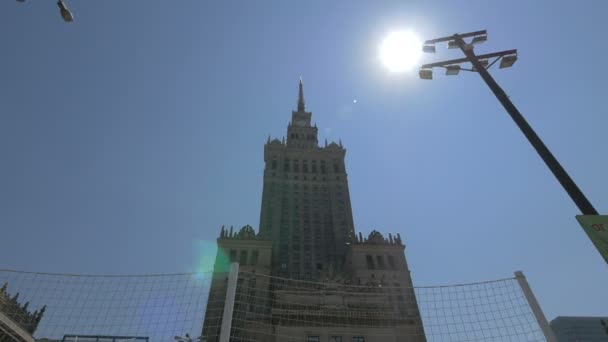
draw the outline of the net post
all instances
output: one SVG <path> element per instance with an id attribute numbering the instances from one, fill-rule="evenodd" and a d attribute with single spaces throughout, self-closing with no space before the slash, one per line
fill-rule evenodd
<path id="1" fill-rule="evenodd" d="M 525 277 L 522 271 L 515 271 L 515 277 L 518 282 L 531 309 L 537 322 L 541 328 L 542 332 L 545 337 L 547 342 L 557 342 L 555 335 L 548 322 L 542 310 Z"/>
<path id="2" fill-rule="evenodd" d="M 233 313 L 235 298 L 237 283 L 238 280 L 239 264 L 236 262 L 231 263 L 227 287 L 222 320 L 219 342 L 229 342 L 231 330 Z"/>

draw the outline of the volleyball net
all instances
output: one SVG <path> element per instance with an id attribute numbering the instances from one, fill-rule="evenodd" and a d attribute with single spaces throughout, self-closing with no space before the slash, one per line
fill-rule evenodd
<path id="1" fill-rule="evenodd" d="M 218 341 L 222 332 L 221 326 L 228 297 L 232 320 L 229 329 L 230 341 L 295 341 L 318 342 L 428 341 L 437 342 L 476 341 L 547 341 L 521 282 L 517 277 L 475 283 L 444 286 L 403 287 L 392 284 L 357 285 L 287 279 L 241 271 L 237 275 L 233 294 L 228 293 L 228 272 L 212 280 L 213 272 L 172 274 L 115 276 L 58 274 L 0 270 L 0 336 L 10 336 L 10 327 L 1 322 L 10 321 L 39 340 L 62 341 L 192 341 L 197 340 Z"/>

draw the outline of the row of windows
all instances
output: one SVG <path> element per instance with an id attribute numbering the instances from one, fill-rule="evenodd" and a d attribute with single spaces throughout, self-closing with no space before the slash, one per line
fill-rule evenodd
<path id="1" fill-rule="evenodd" d="M 377 255 L 376 258 L 376 263 L 374 263 L 374 257 L 371 255 L 366 255 L 367 267 L 369 269 L 386 269 L 386 266 L 384 261 L 384 257 L 381 255 Z M 394 256 L 390 255 L 388 255 L 388 260 L 389 268 L 394 270 L 396 267 Z"/>
<path id="2" fill-rule="evenodd" d="M 307 342 L 320 342 L 320 336 L 309 335 L 307 338 Z M 342 336 L 330 336 L 329 338 L 329 342 L 343 342 L 343 340 Z M 364 336 L 353 336 L 351 341 L 354 342 L 365 342 L 365 340 Z"/>
<path id="3" fill-rule="evenodd" d="M 295 180 L 299 180 L 298 176 L 296 175 L 297 176 L 293 176 L 294 181 Z M 317 179 L 317 178 L 316 176 L 309 180 L 316 181 Z M 303 176 L 302 180 L 308 180 L 307 176 Z M 326 181 L 327 179 L 326 177 L 322 177 L 322 181 Z M 276 177 L 276 173 L 273 172 L 272 175 L 272 177 Z M 340 176 L 336 176 L 336 180 L 340 180 Z M 284 178 L 287 179 L 288 177 L 288 175 L 284 175 Z"/>
<path id="4" fill-rule="evenodd" d="M 259 253 L 257 250 L 252 251 L 249 259 L 248 256 L 248 251 L 246 250 L 241 250 L 239 255 L 236 250 L 230 250 L 230 261 L 233 262 L 239 261 L 240 266 L 244 266 L 248 265 L 253 266 L 257 265 L 258 261 Z"/>
<path id="5" fill-rule="evenodd" d="M 292 161 L 286 158 L 283 162 L 283 171 L 286 172 L 318 173 L 320 171 L 321 174 L 327 174 L 327 164 L 325 160 L 321 160 L 318 164 L 319 167 L 317 167 L 317 161 L 313 159 L 310 163 L 310 168 L 307 160 L 302 160 L 300 165 L 300 160 L 295 159 Z M 335 173 L 341 172 L 340 162 L 335 158 L 332 163 L 333 171 Z M 271 162 L 270 168 L 275 171 L 278 167 L 278 160 L 276 156 L 274 156 Z"/>
<path id="6" fill-rule="evenodd" d="M 273 191 L 277 190 L 288 191 L 291 187 L 295 191 L 301 188 L 305 191 L 310 189 L 316 192 L 328 193 L 329 189 L 328 185 L 314 185 L 316 184 L 311 185 L 303 184 L 300 188 L 300 184 L 295 183 L 291 185 L 289 183 L 283 184 L 267 183 L 265 185 L 267 191 Z M 343 186 L 340 184 L 335 185 L 335 190 L 337 193 L 341 193 Z"/>
<path id="7" fill-rule="evenodd" d="M 290 136 L 291 139 L 303 139 L 305 138 L 307 140 L 315 140 L 316 138 L 317 137 L 313 134 L 306 134 L 291 133 Z"/>

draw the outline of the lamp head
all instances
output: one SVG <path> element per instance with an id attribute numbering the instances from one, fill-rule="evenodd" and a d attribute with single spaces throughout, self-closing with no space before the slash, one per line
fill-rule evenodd
<path id="1" fill-rule="evenodd" d="M 60 10 L 60 13 L 65 22 L 72 22 L 73 20 L 73 16 L 65 4 L 62 0 L 58 0 L 57 3 L 58 6 Z"/>
<path id="2" fill-rule="evenodd" d="M 432 80 L 432 69 L 420 69 L 419 74 L 420 79 Z"/>

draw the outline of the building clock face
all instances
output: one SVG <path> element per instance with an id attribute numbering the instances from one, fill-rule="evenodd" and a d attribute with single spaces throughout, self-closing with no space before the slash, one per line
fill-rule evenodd
<path id="1" fill-rule="evenodd" d="M 305 121 L 297 120 L 296 122 L 295 120 L 295 125 L 298 126 L 302 127 L 306 125 L 306 122 Z"/>

